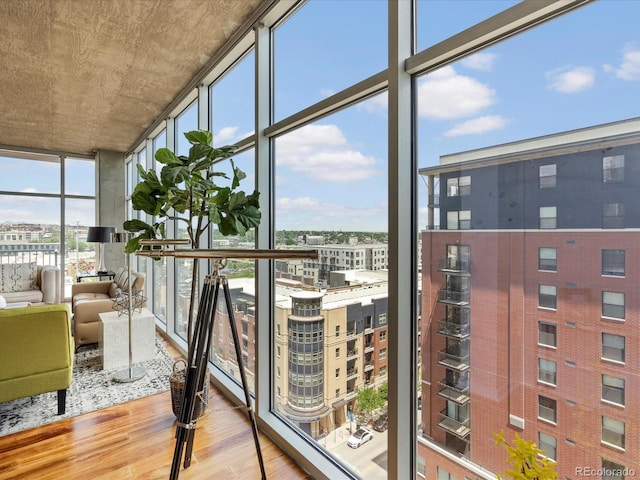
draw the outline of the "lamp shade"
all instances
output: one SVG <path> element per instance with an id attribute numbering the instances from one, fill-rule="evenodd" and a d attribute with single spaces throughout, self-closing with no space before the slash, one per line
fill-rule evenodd
<path id="1" fill-rule="evenodd" d="M 89 227 L 87 235 L 87 242 L 106 243 L 111 243 L 111 234 L 115 231 L 115 227 Z"/>

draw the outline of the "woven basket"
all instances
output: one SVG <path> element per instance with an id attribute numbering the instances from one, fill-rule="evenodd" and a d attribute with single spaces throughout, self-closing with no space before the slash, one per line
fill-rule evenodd
<path id="1" fill-rule="evenodd" d="M 186 361 L 181 359 L 174 362 L 173 371 L 169 378 L 173 413 L 178 419 L 180 416 L 182 400 L 186 381 L 187 365 Z M 198 418 L 205 412 L 208 401 L 210 380 L 209 382 L 209 371 L 207 368 L 205 375 L 202 395 L 197 395 L 192 421 Z"/>

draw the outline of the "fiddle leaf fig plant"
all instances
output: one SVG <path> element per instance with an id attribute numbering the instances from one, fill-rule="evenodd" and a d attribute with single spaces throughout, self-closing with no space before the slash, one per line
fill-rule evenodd
<path id="1" fill-rule="evenodd" d="M 158 149 L 155 155 L 156 161 L 163 165 L 159 176 L 154 169 L 148 170 L 137 164 L 138 171 L 141 181 L 136 185 L 132 194 L 132 205 L 135 210 L 142 211 L 155 218 L 155 223 L 150 224 L 138 219 L 126 221 L 123 226 L 125 230 L 136 234 L 126 246 L 126 252 L 133 253 L 141 248 L 140 239 L 166 239 L 166 222 L 170 220 L 184 223 L 192 248 L 200 248 L 200 236 L 213 224 L 223 236 L 242 234 L 259 225 L 261 215 L 259 209 L 259 193 L 255 191 L 248 195 L 239 189 L 240 183 L 246 176 L 234 163 L 231 159 L 236 150 L 236 146 L 212 147 L 213 135 L 210 131 L 198 130 L 184 133 L 191 146 L 188 156 L 179 156 L 166 148 Z M 220 186 L 215 181 L 217 177 L 230 179 L 225 173 L 214 170 L 215 164 L 229 158 L 233 172 L 230 185 Z"/>
<path id="2" fill-rule="evenodd" d="M 247 175 L 237 167 L 231 158 L 236 150 L 236 146 L 212 147 L 213 135 L 210 131 L 197 130 L 184 133 L 191 146 L 187 156 L 178 155 L 166 148 L 158 149 L 155 155 L 156 162 L 163 165 L 159 175 L 154 169 L 146 170 L 137 164 L 140 181 L 134 188 L 131 196 L 133 209 L 144 212 L 154 218 L 154 224 L 136 219 L 125 221 L 123 225 L 124 229 L 135 234 L 125 247 L 126 253 L 133 253 L 141 248 L 148 249 L 155 247 L 139 245 L 142 239 L 157 240 L 166 238 L 168 220 L 184 224 L 192 249 L 201 248 L 200 241 L 202 234 L 211 226 L 216 226 L 223 236 L 243 234 L 260 224 L 259 193 L 255 190 L 250 195 L 239 189 L 240 183 Z M 193 317 L 198 275 L 198 261 L 194 261 L 187 332 L 189 349 L 191 344 Z M 227 158 L 231 164 L 232 177 L 215 170 L 216 165 Z M 224 178 L 224 185 L 215 182 Z"/>

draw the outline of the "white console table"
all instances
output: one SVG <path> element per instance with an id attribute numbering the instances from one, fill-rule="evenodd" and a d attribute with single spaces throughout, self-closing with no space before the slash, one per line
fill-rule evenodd
<path id="1" fill-rule="evenodd" d="M 119 315 L 117 311 L 110 311 L 99 314 L 101 325 L 98 342 L 103 361 L 103 369 L 108 370 L 129 366 L 129 338 L 128 313 Z M 155 358 L 156 351 L 155 344 L 155 315 L 144 307 L 140 312 L 134 312 L 132 316 L 132 363 L 134 364 Z"/>

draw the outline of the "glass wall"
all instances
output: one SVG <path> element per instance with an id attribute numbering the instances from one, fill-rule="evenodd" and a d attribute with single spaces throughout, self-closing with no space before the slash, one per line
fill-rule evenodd
<path id="1" fill-rule="evenodd" d="M 556 464 L 560 479 L 602 470 L 609 479 L 638 469 L 636 424 L 640 411 L 635 402 L 637 335 L 631 327 L 640 307 L 633 289 L 633 261 L 640 210 L 636 198 L 640 139 L 636 2 L 567 2 L 424 1 L 410 2 L 308 0 L 300 3 L 276 2 L 260 22 L 245 26 L 246 37 L 236 37 L 224 59 L 201 81 L 196 104 L 192 93 L 160 127 L 166 127 L 168 147 L 186 155 L 182 132 L 198 128 L 212 129 L 215 143 L 235 143 L 241 147 L 235 161 L 247 174 L 244 190 L 260 189 L 263 219 L 259 228 L 244 239 L 223 238 L 209 231 L 207 245 L 314 250 L 317 259 L 235 262 L 229 266 L 234 310 L 260 424 L 290 455 L 317 478 L 491 478 L 505 470 L 505 449 L 495 445 L 493 434 L 503 431 L 509 442 L 516 433 L 536 443 Z M 221 310 L 211 354 L 213 375 L 233 394 L 238 394 L 238 367 Z M 175 326 L 168 318 L 167 332 L 184 349 L 185 300 L 191 266 L 175 262 L 175 281 L 154 308 L 177 309 Z M 616 25 L 601 36 L 602 24 Z M 173 232 L 184 237 L 184 225 Z"/>
<path id="2" fill-rule="evenodd" d="M 0 151 L 0 263 L 13 263 L 34 262 L 40 265 L 57 265 L 61 271 L 61 290 L 63 298 L 70 298 L 71 285 L 79 274 L 94 271 L 96 267 L 95 244 L 86 243 L 87 229 L 95 224 L 95 163 L 92 159 L 74 158 L 52 155 Z"/>

